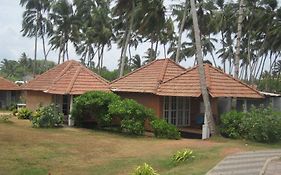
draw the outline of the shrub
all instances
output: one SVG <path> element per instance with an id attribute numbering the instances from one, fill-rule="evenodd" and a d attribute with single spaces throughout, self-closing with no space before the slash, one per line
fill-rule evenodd
<path id="1" fill-rule="evenodd" d="M 258 142 L 269 143 L 281 141 L 281 113 L 274 111 L 270 108 L 262 108 L 264 107 L 256 108 L 252 107 L 250 111 L 245 113 L 239 112 L 235 112 L 233 111 L 223 115 L 221 119 L 222 123 L 221 127 L 221 131 L 222 135 L 227 137 L 234 138 L 239 138 L 239 137 L 247 139 Z"/>
<path id="2" fill-rule="evenodd" d="M 95 117 L 99 126 L 106 126 L 111 124 L 112 119 L 111 115 L 109 115 L 108 109 L 110 104 L 117 101 L 120 101 L 120 97 L 117 95 L 113 93 L 102 92 L 98 91 L 91 91 L 93 92 L 88 92 L 80 96 L 75 98 L 72 112 L 72 116 L 74 119 L 75 123 L 75 125 L 80 126 L 81 126 L 86 119 L 89 118 Z"/>
<path id="3" fill-rule="evenodd" d="M 21 108 L 20 110 L 19 108 L 17 115 L 18 119 L 31 119 L 32 117 L 32 111 L 28 110 L 30 109 L 25 108 Z"/>
<path id="4" fill-rule="evenodd" d="M 121 119 L 121 127 L 122 131 L 132 134 L 138 135 L 142 135 L 144 133 L 145 127 L 144 125 L 146 120 L 154 117 L 154 114 L 152 110 L 148 109 L 134 100 L 130 99 L 124 99 L 126 100 L 116 102 L 111 104 L 109 107 L 109 111 L 110 115 L 115 116 Z"/>
<path id="5" fill-rule="evenodd" d="M 155 137 L 163 138 L 174 139 L 180 139 L 180 133 L 176 127 L 176 126 L 173 125 L 166 122 L 165 120 L 156 118 L 157 119 L 152 120 L 151 122 L 151 126 L 152 126 Z"/>
<path id="6" fill-rule="evenodd" d="M 50 105 L 45 107 L 42 107 L 36 110 L 37 111 L 33 114 L 32 123 L 33 127 L 43 127 L 45 128 L 56 127 L 60 126 L 63 122 L 63 114 L 58 111 L 57 107 L 53 104 Z"/>
<path id="7" fill-rule="evenodd" d="M 185 150 L 180 150 L 175 153 L 172 157 L 172 162 L 177 163 L 183 162 L 194 158 L 193 151 L 189 149 L 183 149 Z"/>
<path id="8" fill-rule="evenodd" d="M 137 167 L 134 173 L 132 174 L 135 175 L 159 175 L 151 166 L 146 163 L 145 163 L 142 165 Z"/>
<path id="9" fill-rule="evenodd" d="M 251 108 L 251 110 L 247 113 L 246 114 L 244 119 L 243 120 L 243 128 L 247 131 L 244 133 L 247 133 L 244 137 L 251 140 L 259 142 L 268 143 L 276 142 L 281 141 L 281 113 L 279 112 L 274 111 L 270 108 Z"/>
<path id="10" fill-rule="evenodd" d="M 243 135 L 242 122 L 243 118 L 245 114 L 241 112 L 233 111 L 229 111 L 231 112 L 226 113 L 221 116 L 221 122 L 220 131 L 223 136 L 231 138 L 239 138 Z"/>

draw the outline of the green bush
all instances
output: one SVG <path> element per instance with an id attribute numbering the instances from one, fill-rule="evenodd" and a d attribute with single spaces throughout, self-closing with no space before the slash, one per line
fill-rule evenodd
<path id="1" fill-rule="evenodd" d="M 108 111 L 109 105 L 113 103 L 113 102 L 120 101 L 120 97 L 117 95 L 113 93 L 102 92 L 98 91 L 91 91 L 93 92 L 88 92 L 82 95 L 75 98 L 72 112 L 71 112 L 76 126 L 82 126 L 83 122 L 88 118 L 90 118 L 94 117 L 96 120 L 99 126 L 107 126 L 111 124 L 112 118 Z"/>
<path id="2" fill-rule="evenodd" d="M 246 134 L 243 136 L 247 139 L 259 142 L 268 143 L 276 142 L 281 141 L 281 113 L 279 112 L 274 111 L 270 108 L 251 108 L 250 112 L 245 114 L 245 117 L 242 124 Z"/>
<path id="3" fill-rule="evenodd" d="M 271 143 L 281 141 L 281 113 L 274 111 L 270 108 L 262 108 L 264 107 L 256 108 L 252 107 L 249 111 L 245 113 L 241 112 L 233 112 L 233 111 L 222 116 L 221 121 L 222 121 L 221 130 L 222 135 L 227 137 L 234 138 L 243 138 L 258 142 Z"/>
<path id="4" fill-rule="evenodd" d="M 243 135 L 242 122 L 243 119 L 245 114 L 241 112 L 233 111 L 229 111 L 231 112 L 226 113 L 221 116 L 221 122 L 220 131 L 223 136 L 230 138 L 239 138 Z"/>
<path id="5" fill-rule="evenodd" d="M 145 126 L 144 125 L 146 120 L 148 120 L 154 117 L 154 114 L 152 110 L 145 107 L 134 100 L 130 99 L 127 99 L 113 103 L 109 106 L 109 112 L 111 116 L 113 116 L 117 117 L 121 119 L 121 127 L 122 131 L 130 134 L 141 135 L 143 134 L 145 130 Z"/>
<path id="6" fill-rule="evenodd" d="M 185 150 L 180 150 L 175 153 L 172 157 L 172 162 L 174 163 L 178 163 L 186 161 L 194 158 L 193 151 L 189 149 L 183 149 Z"/>
<path id="7" fill-rule="evenodd" d="M 25 108 L 21 108 L 20 110 L 19 108 L 17 115 L 18 119 L 31 119 L 32 117 L 32 111 L 28 110 L 30 109 Z"/>
<path id="8" fill-rule="evenodd" d="M 48 128 L 61 126 L 63 123 L 63 114 L 59 112 L 59 111 L 55 105 L 53 104 L 51 104 L 51 105 L 37 109 L 33 115 L 32 122 L 33 127 L 42 128 Z"/>
<path id="9" fill-rule="evenodd" d="M 155 137 L 163 138 L 174 139 L 180 139 L 180 133 L 177 128 L 177 127 L 173 125 L 166 122 L 165 120 L 156 118 L 151 121 L 151 126 L 152 126 Z"/>
<path id="10" fill-rule="evenodd" d="M 159 175 L 151 166 L 146 163 L 145 163 L 142 165 L 137 167 L 133 174 L 134 175 Z"/>

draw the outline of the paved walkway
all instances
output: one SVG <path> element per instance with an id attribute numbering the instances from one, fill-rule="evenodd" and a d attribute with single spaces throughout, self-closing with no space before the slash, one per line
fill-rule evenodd
<path id="1" fill-rule="evenodd" d="M 281 175 L 281 160 L 279 157 L 279 160 L 274 160 L 268 164 L 267 169 L 266 167 L 265 175 Z"/>
<path id="2" fill-rule="evenodd" d="M 262 170 L 267 170 L 265 171 L 265 175 L 281 175 L 281 166 L 281 162 L 278 161 L 274 162 L 276 161 L 269 162 L 268 166 L 265 166 L 268 162 L 269 159 L 273 157 L 281 157 L 281 151 L 279 148 L 278 150 L 260 151 L 250 152 L 240 153 L 229 156 L 224 159 L 206 174 L 209 175 L 261 175 Z M 275 167 L 278 166 L 278 168 Z"/>

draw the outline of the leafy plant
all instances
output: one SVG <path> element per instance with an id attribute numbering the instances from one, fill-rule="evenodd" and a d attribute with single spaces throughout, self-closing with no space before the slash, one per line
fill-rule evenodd
<path id="1" fill-rule="evenodd" d="M 242 121 L 244 117 L 245 113 L 235 111 L 231 111 L 227 113 L 226 113 L 221 116 L 221 122 L 220 131 L 223 136 L 231 138 L 239 138 L 243 135 L 242 122 Z"/>
<path id="2" fill-rule="evenodd" d="M 25 108 L 21 108 L 20 110 L 19 108 L 17 115 L 18 119 L 31 119 L 32 117 L 32 111 L 28 110 L 30 109 Z"/>
<path id="3" fill-rule="evenodd" d="M 137 167 L 136 169 L 132 175 L 159 175 L 151 166 L 146 163 L 145 163 L 142 165 Z"/>
<path id="4" fill-rule="evenodd" d="M 183 162 L 194 158 L 195 156 L 193 155 L 193 151 L 189 149 L 183 149 L 185 150 L 180 150 L 175 153 L 172 157 L 172 162 L 177 163 Z"/>
<path id="5" fill-rule="evenodd" d="M 151 126 L 152 126 L 155 137 L 163 138 L 174 139 L 180 139 L 180 133 L 176 127 L 176 126 L 173 125 L 166 122 L 165 120 L 156 118 L 151 121 Z"/>
<path id="6" fill-rule="evenodd" d="M 146 120 L 147 120 L 154 117 L 154 114 L 152 110 L 148 109 L 134 100 L 130 99 L 126 99 L 121 101 L 117 101 L 116 103 L 112 103 L 109 107 L 109 111 L 110 115 L 115 116 L 121 119 L 121 127 L 122 131 L 128 133 L 137 135 L 141 135 L 144 133 L 145 127 L 144 125 Z"/>
<path id="7" fill-rule="evenodd" d="M 254 107 L 247 113 L 246 114 L 242 124 L 246 134 L 245 135 L 244 137 L 251 140 L 259 142 L 269 143 L 281 141 L 281 113 L 279 112 L 273 111 L 272 108 L 254 108 Z"/>
<path id="8" fill-rule="evenodd" d="M 72 112 L 72 116 L 74 119 L 76 125 L 78 126 L 82 126 L 84 121 L 87 119 L 91 118 L 95 118 L 96 119 L 99 126 L 107 126 L 111 124 L 112 118 L 108 111 L 109 105 L 113 103 L 113 102 L 120 101 L 120 97 L 117 95 L 113 93 L 104 92 L 98 91 L 91 91 L 93 92 L 88 92 L 78 97 L 76 97 L 74 103 Z"/>
<path id="9" fill-rule="evenodd" d="M 42 128 L 43 127 L 45 128 L 56 127 L 60 126 L 63 122 L 63 114 L 58 111 L 57 107 L 53 104 L 51 104 L 51 105 L 37 109 L 33 115 L 32 122 L 33 127 L 38 127 Z"/>
<path id="10" fill-rule="evenodd" d="M 257 108 L 253 107 L 247 113 L 233 111 L 223 115 L 221 119 L 222 123 L 221 127 L 221 131 L 222 135 L 227 137 L 234 138 L 239 138 L 239 137 L 259 142 L 269 143 L 281 141 L 281 112 L 273 111 L 271 107 L 266 108 L 262 107 Z"/>

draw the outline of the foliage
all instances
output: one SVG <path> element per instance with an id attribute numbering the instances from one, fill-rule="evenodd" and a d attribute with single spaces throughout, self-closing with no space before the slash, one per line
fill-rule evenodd
<path id="1" fill-rule="evenodd" d="M 243 133 L 242 132 L 242 121 L 244 117 L 245 114 L 241 112 L 233 111 L 229 111 L 231 112 L 226 113 L 221 116 L 221 122 L 220 131 L 223 136 L 231 138 L 240 138 Z"/>
<path id="2" fill-rule="evenodd" d="M 32 111 L 28 110 L 30 109 L 24 108 L 20 108 L 18 111 L 17 115 L 18 119 L 31 119 L 32 117 Z"/>
<path id="3" fill-rule="evenodd" d="M 51 104 L 51 105 L 37 109 L 33 115 L 32 122 L 32 126 L 38 128 L 46 128 L 57 127 L 61 125 L 62 125 L 63 121 L 63 114 L 59 112 L 59 111 L 55 105 L 53 104 Z"/>
<path id="4" fill-rule="evenodd" d="M 93 92 L 88 92 L 80 96 L 75 98 L 72 112 L 71 112 L 75 122 L 75 125 L 80 126 L 82 125 L 85 120 L 94 117 L 99 125 L 100 126 L 106 126 L 111 124 L 112 117 L 109 113 L 109 105 L 113 103 L 113 102 L 120 101 L 120 97 L 117 95 L 113 93 L 104 92 L 98 91 L 91 91 Z"/>
<path id="5" fill-rule="evenodd" d="M 141 135 L 143 134 L 145 129 L 144 127 L 145 121 L 153 118 L 154 114 L 152 110 L 145 107 L 134 100 L 130 99 L 126 99 L 121 101 L 117 101 L 117 103 L 112 103 L 109 107 L 109 111 L 110 115 L 115 116 L 121 119 L 121 129 L 125 132 L 132 134 Z"/>
<path id="6" fill-rule="evenodd" d="M 156 118 L 151 121 L 151 126 L 152 126 L 155 137 L 163 138 L 174 139 L 180 139 L 180 133 L 177 128 L 177 127 L 173 125 L 166 122 L 165 120 Z"/>
<path id="7" fill-rule="evenodd" d="M 255 108 L 253 107 L 250 111 L 250 112 L 245 114 L 245 116 L 243 120 L 243 128 L 245 131 L 245 137 L 248 139 L 259 142 L 268 143 L 276 142 L 281 141 L 281 113 L 279 112 L 273 111 L 272 108 Z"/>
<path id="8" fill-rule="evenodd" d="M 281 141 L 281 112 L 277 112 L 272 110 L 272 108 L 266 108 L 262 107 L 258 108 L 252 107 L 249 112 L 244 113 L 240 112 L 233 112 L 233 111 L 222 116 L 221 133 L 225 136 L 232 138 L 243 138 L 255 141 L 257 142 L 270 143 Z"/>
<path id="9" fill-rule="evenodd" d="M 23 54 L 19 60 L 19 61 L 3 59 L 0 64 L 0 75 L 4 77 L 13 81 L 20 80 L 26 80 L 27 75 L 28 76 L 31 76 L 33 73 L 33 66 L 36 61 L 37 69 L 36 67 L 36 74 L 40 74 L 51 68 L 55 66 L 55 63 L 51 61 L 38 60 L 34 61 L 30 58 L 28 58 L 23 52 Z"/>
<path id="10" fill-rule="evenodd" d="M 145 163 L 142 165 L 137 167 L 133 174 L 134 175 L 159 175 L 151 166 L 146 163 Z"/>
<path id="11" fill-rule="evenodd" d="M 172 162 L 177 163 L 183 162 L 194 158 L 193 151 L 189 149 L 183 149 L 185 150 L 180 150 L 175 153 L 172 157 L 171 160 L 172 158 Z"/>

